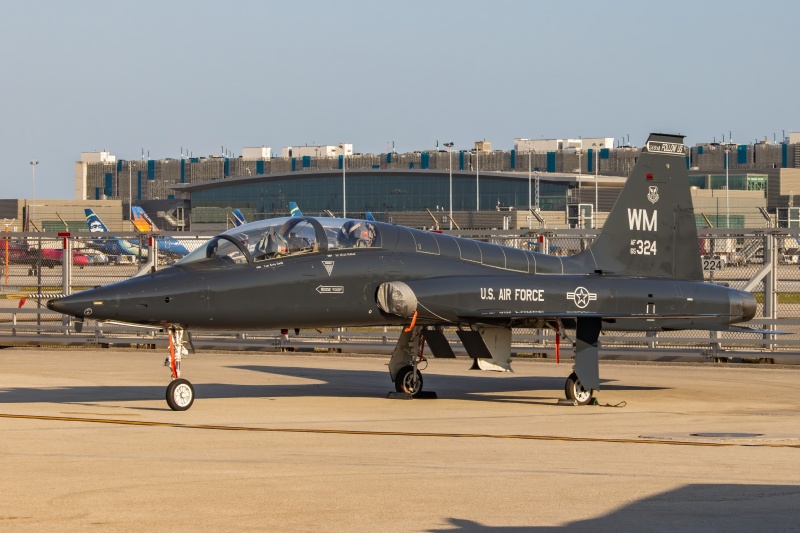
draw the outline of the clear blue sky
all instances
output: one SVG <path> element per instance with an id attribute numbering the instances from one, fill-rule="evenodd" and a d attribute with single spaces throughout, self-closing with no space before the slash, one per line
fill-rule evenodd
<path id="1" fill-rule="evenodd" d="M 0 96 L 0 199 L 32 196 L 30 160 L 36 158 L 36 198 L 72 198 L 74 165 L 81 152 L 107 149 L 121 159 L 140 158 L 142 147 L 154 158 L 179 157 L 181 146 L 198 155 L 219 154 L 221 145 L 239 155 L 242 147 L 266 145 L 279 152 L 282 145 L 353 143 L 357 152 L 383 152 L 392 140 L 399 152 L 432 148 L 437 138 L 465 149 L 484 137 L 500 149 L 511 149 L 515 137 L 546 138 L 630 135 L 631 144 L 641 145 L 649 131 L 684 133 L 690 145 L 732 132 L 734 141 L 745 143 L 800 129 L 800 68 L 796 35 L 800 1 L 757 1 L 427 1 L 377 2 L 161 1 L 139 0 L 135 2 L 79 1 L 7 1 L 0 19 Z"/>

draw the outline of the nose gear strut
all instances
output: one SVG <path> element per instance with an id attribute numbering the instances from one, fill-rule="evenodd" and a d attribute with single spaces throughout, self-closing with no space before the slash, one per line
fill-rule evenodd
<path id="1" fill-rule="evenodd" d="M 171 409 L 177 411 L 184 411 L 190 408 L 194 400 L 194 389 L 191 383 L 187 380 L 180 377 L 181 370 L 180 369 L 182 356 L 189 353 L 187 346 L 190 342 L 187 335 L 187 340 L 184 339 L 184 333 L 188 333 L 183 327 L 172 325 L 168 327 L 169 343 L 169 355 L 163 365 L 169 367 L 171 373 L 172 379 L 166 390 L 166 401 Z"/>

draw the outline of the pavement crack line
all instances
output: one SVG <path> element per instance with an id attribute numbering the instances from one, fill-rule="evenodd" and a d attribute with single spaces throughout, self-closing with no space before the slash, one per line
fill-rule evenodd
<path id="1" fill-rule="evenodd" d="M 0 418 L 9 419 L 91 423 L 130 426 L 138 426 L 220 431 L 241 431 L 275 433 L 296 433 L 342 435 L 412 437 L 498 439 L 573 442 L 630 444 L 649 444 L 703 447 L 750 447 L 793 448 L 800 449 L 800 444 L 766 442 L 760 443 L 714 442 L 669 440 L 642 438 L 575 437 L 550 435 L 502 434 L 474 433 L 416 432 L 335 429 L 291 428 L 280 428 L 245 426 L 212 425 L 100 418 L 35 415 L 0 413 Z"/>

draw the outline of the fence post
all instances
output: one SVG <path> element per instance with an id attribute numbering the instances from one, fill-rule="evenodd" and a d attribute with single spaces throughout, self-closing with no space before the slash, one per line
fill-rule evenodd
<path id="1" fill-rule="evenodd" d="M 763 281 L 764 300 L 763 313 L 765 318 L 776 319 L 777 317 L 777 250 L 776 235 L 769 233 L 765 233 L 764 259 L 770 268 Z M 773 334 L 764 334 L 764 340 L 770 340 L 775 339 Z M 775 346 L 771 343 L 767 343 L 764 347 L 768 350 L 774 350 Z M 776 327 L 771 324 L 766 329 L 773 329 Z"/>
<path id="2" fill-rule="evenodd" d="M 39 312 L 41 307 L 42 278 L 41 274 L 42 262 L 42 237 L 38 236 L 37 243 L 38 247 L 36 261 L 37 289 L 37 334 L 41 334 L 41 313 Z"/>
<path id="3" fill-rule="evenodd" d="M 72 255 L 73 245 L 69 232 L 59 232 L 58 236 L 62 238 L 62 297 L 71 294 L 71 286 L 73 259 Z M 69 334 L 69 326 L 72 318 L 67 315 L 62 315 L 61 322 L 65 336 Z"/>
<path id="4" fill-rule="evenodd" d="M 70 289 L 72 274 L 72 253 L 73 249 L 72 242 L 70 238 L 70 233 L 59 233 L 58 235 L 62 240 L 62 295 L 65 296 L 70 294 Z"/>
<path id="5" fill-rule="evenodd" d="M 148 245 L 147 249 L 148 251 L 147 257 L 148 263 L 153 270 L 158 270 L 158 243 L 155 236 L 151 232 L 142 238 L 147 239 Z"/>
<path id="6" fill-rule="evenodd" d="M 657 347 L 657 342 L 656 338 L 657 336 L 657 332 L 653 331 L 649 331 L 645 333 L 647 338 L 648 338 L 647 342 L 647 346 L 649 349 L 653 349 Z"/>

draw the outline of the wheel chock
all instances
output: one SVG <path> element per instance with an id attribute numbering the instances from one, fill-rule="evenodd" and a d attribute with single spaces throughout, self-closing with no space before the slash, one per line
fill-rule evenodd
<path id="1" fill-rule="evenodd" d="M 414 398 L 411 394 L 402 392 L 389 392 L 386 397 L 389 399 L 410 400 Z"/>

